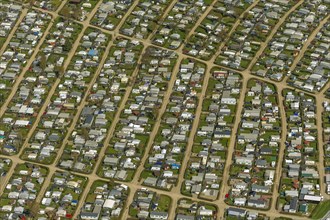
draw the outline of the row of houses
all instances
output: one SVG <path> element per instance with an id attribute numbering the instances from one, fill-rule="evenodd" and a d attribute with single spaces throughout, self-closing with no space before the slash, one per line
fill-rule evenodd
<path id="1" fill-rule="evenodd" d="M 254 220 L 259 219 L 266 220 L 270 219 L 269 217 L 263 214 L 261 214 L 256 211 L 248 211 L 244 209 L 234 207 L 230 207 L 226 209 L 226 211 L 225 216 L 229 219 L 239 219 Z"/>
<path id="2" fill-rule="evenodd" d="M 101 218 L 104 219 L 109 219 L 120 218 L 121 214 L 125 207 L 129 189 L 126 185 L 122 184 L 112 184 L 108 182 L 102 181 L 95 181 L 91 187 L 79 215 L 79 219 L 84 220 L 97 220 Z"/>
<path id="3" fill-rule="evenodd" d="M 290 10 L 290 8 L 294 6 L 294 2 L 290 1 L 267 0 L 266 2 L 262 1 L 258 2 L 252 9 L 245 13 L 241 21 L 222 49 L 220 54 L 216 61 L 218 64 L 241 70 L 246 69 L 260 48 L 260 44 L 266 41 L 267 38 L 276 24 L 284 14 Z"/>
<path id="4" fill-rule="evenodd" d="M 49 33 L 41 46 L 45 50 L 39 51 L 20 84 L 18 86 L 18 91 L 14 96 L 6 111 L 6 113 L 16 116 L 21 122 L 21 126 L 12 131 L 17 133 L 20 132 L 26 136 L 31 126 L 35 123 L 35 120 L 31 120 L 31 116 L 37 117 L 42 107 L 42 103 L 44 103 L 52 87 L 60 75 L 63 63 L 69 51 L 60 50 L 56 50 L 57 47 L 61 47 L 61 42 L 68 42 L 75 41 L 78 33 L 73 33 L 73 27 L 77 27 L 77 24 L 62 22 L 61 20 L 57 20 L 51 28 Z M 22 159 L 36 161 L 43 163 L 49 163 L 56 154 L 54 150 L 61 144 L 62 138 L 62 132 L 49 129 L 50 127 L 43 129 L 38 126 L 38 127 L 32 136 L 29 140 L 29 144 L 22 154 Z M 16 118 L 8 117 L 8 119 L 14 119 Z M 29 121 L 24 119 L 26 118 L 30 118 Z M 46 48 L 51 48 L 50 50 L 46 50 Z"/>
<path id="5" fill-rule="evenodd" d="M 237 133 L 237 140 L 233 157 L 234 162 L 231 166 L 230 171 L 230 184 L 231 188 L 226 202 L 238 206 L 245 206 L 265 209 L 269 207 L 272 191 L 272 187 L 275 177 L 275 169 L 277 162 L 277 156 L 281 138 L 280 137 L 281 130 L 280 113 L 278 103 L 278 99 L 274 85 L 266 83 L 262 81 L 252 79 L 248 81 L 247 94 L 246 92 L 240 126 Z"/>
<path id="6" fill-rule="evenodd" d="M 330 55 L 329 51 L 330 33 L 330 22 L 327 22 L 321 29 L 317 34 L 312 44 L 310 44 L 297 66 L 288 80 L 288 84 L 298 88 L 312 92 L 320 91 L 327 83 L 329 79 L 330 75 Z"/>
<path id="7" fill-rule="evenodd" d="M 230 139 L 232 135 L 232 126 L 234 122 L 235 110 L 241 87 L 241 79 L 240 75 L 221 69 L 214 69 L 208 85 L 205 96 L 203 98 L 202 111 L 197 132 L 195 137 L 189 162 L 186 171 L 185 179 L 182 188 L 182 193 L 190 195 L 196 195 L 202 198 L 213 200 L 218 199 L 219 190 L 222 177 L 222 173 L 226 159 L 226 150 Z"/>
<path id="8" fill-rule="evenodd" d="M 160 18 L 170 3 L 170 0 L 161 0 L 157 1 L 139 1 L 139 2 L 132 12 L 127 18 L 120 30 L 122 34 L 140 39 L 144 39 L 148 37 L 154 30 Z"/>
<path id="9" fill-rule="evenodd" d="M 112 30 L 117 27 L 118 24 L 125 14 L 129 8 L 130 8 L 134 1 L 132 0 L 106 0 L 101 3 L 96 13 L 91 21 L 91 23 L 98 26 L 108 30 Z"/>
<path id="10" fill-rule="evenodd" d="M 5 219 L 32 218 L 36 217 L 36 214 L 33 209 L 33 205 L 37 197 L 46 178 L 48 173 L 48 169 L 44 167 L 27 163 L 17 164 L 12 175 L 9 180 L 2 193 L 0 199 L 2 203 L 0 211 L 0 218 Z"/>
<path id="11" fill-rule="evenodd" d="M 37 116 L 51 89 L 60 74 L 60 70 L 66 57 L 70 50 L 62 50 L 62 45 L 76 40 L 78 34 L 73 32 L 73 28 L 75 28 L 79 25 L 71 22 L 64 22 L 57 20 L 51 28 L 49 33 L 41 46 L 42 50 L 36 56 L 34 60 L 24 76 L 23 81 L 17 86 L 19 87 L 18 91 L 14 96 L 7 109 L 6 113 L 17 116 L 12 120 L 20 120 L 25 123 L 25 117 Z M 58 131 L 51 130 L 47 128 L 48 129 L 37 129 L 29 141 L 29 146 L 25 148 L 23 154 L 21 155 L 23 159 L 46 163 L 52 159 L 48 159 L 56 155 L 54 149 L 57 148 L 62 140 L 62 134 Z M 14 129 L 15 132 L 26 131 L 36 122 L 32 119 L 31 122 Z"/>
<path id="12" fill-rule="evenodd" d="M 7 173 L 11 167 L 12 165 L 12 161 L 9 159 L 4 158 L 0 157 L 0 180 L 5 177 Z"/>
<path id="13" fill-rule="evenodd" d="M 61 17 L 57 18 L 55 23 L 50 30 L 49 34 L 47 35 L 46 39 L 41 48 L 42 51 L 49 56 L 51 56 L 55 54 L 63 55 L 67 55 L 70 50 L 71 50 L 72 46 L 77 38 L 79 33 L 83 26 L 73 21 L 65 19 Z M 63 64 L 65 57 L 60 57 L 57 59 L 53 59 L 56 61 L 56 65 L 62 66 L 61 65 Z M 52 59 L 50 58 L 48 57 L 48 59 Z"/>
<path id="14" fill-rule="evenodd" d="M 152 39 L 153 43 L 169 48 L 173 49 L 177 49 L 186 39 L 187 35 L 194 26 L 198 19 L 203 13 L 210 4 L 203 0 L 189 0 L 191 1 L 179 2 L 175 3 L 174 5 L 167 15 L 161 23 L 157 30 Z"/>
<path id="15" fill-rule="evenodd" d="M 60 1 L 46 0 L 36 0 L 32 2 L 34 3 L 32 4 L 36 7 L 37 7 L 47 10 L 52 11 L 56 11 L 60 5 L 61 3 Z"/>
<path id="16" fill-rule="evenodd" d="M 205 73 L 205 65 L 190 59 L 182 59 L 179 70 L 176 76 L 176 80 L 171 93 L 169 102 L 161 121 L 157 136 L 156 136 L 149 154 L 145 168 L 141 177 L 145 179 L 144 184 L 153 186 L 154 187 L 169 189 L 172 185 L 177 183 L 179 172 L 182 165 L 181 163 L 184 156 L 185 149 L 188 141 L 190 132 L 195 115 L 198 103 L 198 94 L 200 94 Z"/>
<path id="17" fill-rule="evenodd" d="M 134 218 L 143 219 L 147 219 L 164 220 L 168 219 L 168 217 L 170 209 L 170 205 L 172 200 L 170 197 L 163 195 L 158 194 L 154 192 L 144 188 L 137 190 L 134 196 L 134 198 L 131 204 L 130 205 L 129 215 Z"/>
<path id="18" fill-rule="evenodd" d="M 305 42 L 318 25 L 320 21 L 326 17 L 328 9 L 330 5 L 328 1 L 305 1 L 295 10 L 288 16 L 268 45 L 260 58 L 251 71 L 257 75 L 269 78 L 276 81 L 282 80 L 285 76 L 289 75 L 288 72 L 294 60 L 299 54 Z M 305 79 L 303 84 L 301 87 L 309 91 L 313 91 L 314 89 L 312 85 Z M 297 79 L 296 81 L 297 76 L 292 76 L 292 80 L 289 80 L 289 82 L 301 84 Z M 305 75 L 305 67 L 302 74 L 300 75 Z"/>
<path id="19" fill-rule="evenodd" d="M 55 137 L 59 142 L 48 153 L 48 155 L 43 155 L 42 158 L 50 163 L 54 160 L 58 150 L 63 144 L 63 140 L 67 134 L 67 130 L 77 112 L 76 108 L 79 106 L 83 98 L 91 80 L 96 72 L 98 65 L 105 50 L 106 45 L 110 37 L 99 31 L 91 28 L 87 28 L 81 40 L 77 50 L 71 60 L 66 62 L 69 64 L 65 71 L 62 66 L 61 69 L 58 73 L 58 76 L 61 76 L 56 88 L 50 100 L 50 102 L 42 116 L 34 133 L 33 140 L 38 140 L 37 144 L 43 143 L 48 140 L 50 136 Z M 44 147 L 43 145 L 36 151 L 35 160 L 39 160 L 40 154 Z"/>
<path id="20" fill-rule="evenodd" d="M 212 9 L 203 20 L 199 26 L 195 30 L 193 34 L 187 41 L 183 50 L 183 53 L 199 58 L 208 60 L 214 55 L 219 48 L 220 44 L 226 37 L 232 28 L 237 18 L 254 2 L 250 0 L 239 1 L 235 1 L 217 0 Z"/>
<path id="21" fill-rule="evenodd" d="M 210 220 L 215 220 L 216 218 L 216 214 L 218 207 L 212 204 L 205 203 L 201 202 L 194 202 L 188 199 L 180 199 L 177 204 L 175 220 L 203 220 L 201 219 Z"/>
<path id="22" fill-rule="evenodd" d="M 0 103 L 3 104 L 10 94 L 12 87 L 16 80 L 20 75 L 24 74 L 23 69 L 29 59 L 47 27 L 51 17 L 50 15 L 33 10 L 29 10 L 18 27 L 5 50 L 1 56 L 0 65 L 0 80 L 1 78 L 0 89 L 1 99 Z M 25 82 L 22 82 L 19 86 L 18 93 L 15 94 L 15 101 L 10 102 L 6 111 L 2 116 L 0 120 L 4 126 L 0 129 L 0 132 L 4 134 L 0 140 L 1 151 L 6 154 L 13 154 L 17 153 L 21 146 L 22 137 L 27 134 L 28 128 L 33 122 L 32 116 L 37 113 L 33 106 L 28 103 L 24 103 L 24 100 L 19 98 L 19 96 L 27 93 L 30 90 L 24 86 Z M 35 88 L 35 93 L 42 95 L 44 88 Z"/>
<path id="23" fill-rule="evenodd" d="M 280 196 L 280 200 L 279 209 L 285 212 L 292 213 L 297 213 L 309 215 L 314 207 L 313 203 L 318 203 L 323 200 L 320 190 L 320 178 L 325 178 L 319 176 L 319 172 L 316 165 L 318 158 L 317 130 L 315 116 L 316 118 L 316 109 L 315 98 L 306 94 L 297 92 L 292 90 L 284 90 L 284 104 L 288 126 L 287 125 L 288 132 L 285 144 L 285 156 L 281 175 Z M 291 200 L 281 200 L 281 198 L 286 198 L 287 196 Z"/>
<path id="24" fill-rule="evenodd" d="M 329 98 L 330 96 L 330 87 L 329 89 L 325 89 L 325 92 L 324 93 L 327 98 Z"/>
<path id="25" fill-rule="evenodd" d="M 87 98 L 88 102 L 83 108 L 78 121 L 70 137 L 65 149 L 60 166 L 67 169 L 72 169 L 79 172 L 88 173 L 92 171 L 95 163 L 99 156 L 99 152 L 104 143 L 112 122 L 115 118 L 116 112 L 129 84 L 129 79 L 135 69 L 142 47 L 139 42 L 132 41 L 122 38 L 114 40 L 114 46 L 110 48 L 110 52 L 96 81 L 93 85 L 91 92 Z"/>
<path id="26" fill-rule="evenodd" d="M 325 102 L 323 103 L 324 107 L 322 115 L 323 127 L 323 128 L 324 154 L 324 164 L 326 172 L 326 175 L 324 180 L 326 184 L 326 189 L 325 189 L 327 194 L 330 194 L 330 109 L 329 102 Z"/>
<path id="27" fill-rule="evenodd" d="M 86 186 L 87 182 L 87 178 L 69 173 L 69 172 L 56 171 L 51 178 L 51 180 L 43 196 L 42 196 L 38 212 L 38 219 L 43 220 L 55 218 L 72 218 L 76 210 L 81 198 L 83 191 Z"/>
<path id="28" fill-rule="evenodd" d="M 10 32 L 13 28 L 15 26 L 16 22 L 20 15 L 20 11 L 22 10 L 22 6 L 18 4 L 6 2 L 2 2 L 4 3 L 0 3 L 0 46 L 2 47 L 3 44 Z"/>
<path id="29" fill-rule="evenodd" d="M 65 3 L 65 4 L 61 9 L 59 13 L 61 15 L 68 18 L 74 19 L 79 21 L 83 21 L 87 19 L 87 17 L 91 12 L 95 6 L 98 2 L 98 0 L 70 0 Z"/>
<path id="30" fill-rule="evenodd" d="M 119 121 L 116 126 L 114 134 L 111 139 L 103 161 L 102 169 L 100 171 L 100 175 L 107 178 L 113 178 L 123 180 L 129 180 L 133 177 L 135 170 L 140 163 L 140 160 L 148 143 L 149 135 L 153 128 L 160 107 L 163 101 L 164 94 L 168 89 L 168 83 L 171 77 L 173 68 L 176 62 L 177 54 L 169 51 L 157 49 L 153 47 L 148 47 L 142 56 L 142 58 L 137 74 L 134 78 L 131 92 L 126 103 L 124 109 L 121 113 Z"/>

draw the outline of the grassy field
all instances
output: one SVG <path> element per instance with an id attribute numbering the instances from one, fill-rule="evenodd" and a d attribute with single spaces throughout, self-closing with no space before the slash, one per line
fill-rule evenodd
<path id="1" fill-rule="evenodd" d="M 314 210 L 311 216 L 312 219 L 319 219 L 323 217 L 329 210 L 330 212 L 330 200 L 326 201 L 319 203 L 315 209 Z"/>

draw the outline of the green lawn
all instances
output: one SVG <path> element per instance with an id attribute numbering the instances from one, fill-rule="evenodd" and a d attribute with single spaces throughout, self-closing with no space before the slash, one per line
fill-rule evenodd
<path id="1" fill-rule="evenodd" d="M 134 209 L 130 207 L 129 211 L 129 215 L 133 217 L 136 217 L 138 213 L 138 210 L 136 209 Z"/>
<path id="2" fill-rule="evenodd" d="M 312 219 L 319 219 L 323 217 L 329 210 L 330 212 L 330 200 L 326 201 L 319 203 L 315 209 L 314 210 L 311 216 Z"/>
<path id="3" fill-rule="evenodd" d="M 160 195 L 159 206 L 158 205 L 158 210 L 166 212 L 168 212 L 169 208 L 171 204 L 171 198 L 168 196 L 164 195 Z"/>

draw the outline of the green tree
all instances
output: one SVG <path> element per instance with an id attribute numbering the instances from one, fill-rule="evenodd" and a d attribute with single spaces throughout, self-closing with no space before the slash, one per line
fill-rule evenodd
<path id="1" fill-rule="evenodd" d="M 63 65 L 61 66 L 55 66 L 54 70 L 56 74 L 57 77 L 60 77 L 64 74 L 65 70 Z"/>
<path id="2" fill-rule="evenodd" d="M 83 138 L 86 140 L 89 138 L 89 133 L 87 129 L 86 128 L 82 128 L 81 130 Z"/>
<path id="3" fill-rule="evenodd" d="M 223 30 L 219 32 L 218 35 L 222 41 L 226 39 L 227 35 L 227 31 L 225 30 Z"/>
<path id="4" fill-rule="evenodd" d="M 70 19 L 71 15 L 70 8 L 66 5 L 62 8 L 61 13 L 61 14 L 66 20 Z"/>
<path id="5" fill-rule="evenodd" d="M 76 7 L 73 13 L 73 18 L 77 20 L 81 20 L 80 19 L 82 15 L 82 11 L 80 7 Z"/>
<path id="6" fill-rule="evenodd" d="M 71 50 L 72 46 L 71 42 L 67 39 L 65 42 L 64 46 L 63 44 L 63 49 L 65 52 L 69 52 Z"/>
<path id="7" fill-rule="evenodd" d="M 40 57 L 39 65 L 42 70 L 43 72 L 47 66 L 47 58 L 45 54 L 43 52 Z"/>

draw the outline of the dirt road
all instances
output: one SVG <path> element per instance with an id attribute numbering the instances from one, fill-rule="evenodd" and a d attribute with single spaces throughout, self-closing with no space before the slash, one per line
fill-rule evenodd
<path id="1" fill-rule="evenodd" d="M 12 38 L 16 32 L 16 31 L 22 22 L 26 15 L 28 11 L 28 9 L 27 8 L 23 8 L 23 9 L 16 23 L 6 38 L 6 40 L 0 49 L 0 56 L 2 56 L 2 55 L 9 44 Z"/>
<path id="2" fill-rule="evenodd" d="M 30 58 L 27 61 L 27 62 L 21 71 L 19 75 L 12 86 L 11 91 L 9 95 L 6 99 L 6 100 L 2 105 L 0 109 L 0 118 L 2 117 L 6 110 L 10 102 L 16 93 L 22 80 L 24 79 L 24 76 L 27 71 L 30 67 L 35 59 L 36 59 L 36 55 L 38 54 L 40 47 L 43 43 L 49 31 L 53 24 L 53 18 L 52 18 L 47 27 L 41 38 L 39 40 L 37 45 L 34 49 L 34 51 Z"/>
<path id="3" fill-rule="evenodd" d="M 158 132 L 159 127 L 161 122 L 161 119 L 166 109 L 168 102 L 169 104 L 169 100 L 176 78 L 176 76 L 179 71 L 180 64 L 183 58 L 179 56 L 177 59 L 177 62 L 174 67 L 172 73 L 172 75 L 169 82 L 168 83 L 168 89 L 165 94 L 162 101 L 162 105 L 158 112 L 157 118 L 155 122 L 154 126 L 150 134 L 149 139 L 147 145 L 145 149 L 145 152 L 141 160 L 141 164 L 139 166 L 136 170 L 135 175 L 132 181 L 130 182 L 135 185 L 140 185 L 139 181 L 140 177 L 141 174 L 144 169 L 145 161 L 147 161 L 151 147 L 153 146 L 154 140 Z M 131 192 L 127 200 L 128 204 L 132 203 L 135 192 L 135 191 L 131 189 Z M 127 219 L 128 215 L 128 209 L 125 209 L 123 216 L 123 219 Z"/>

